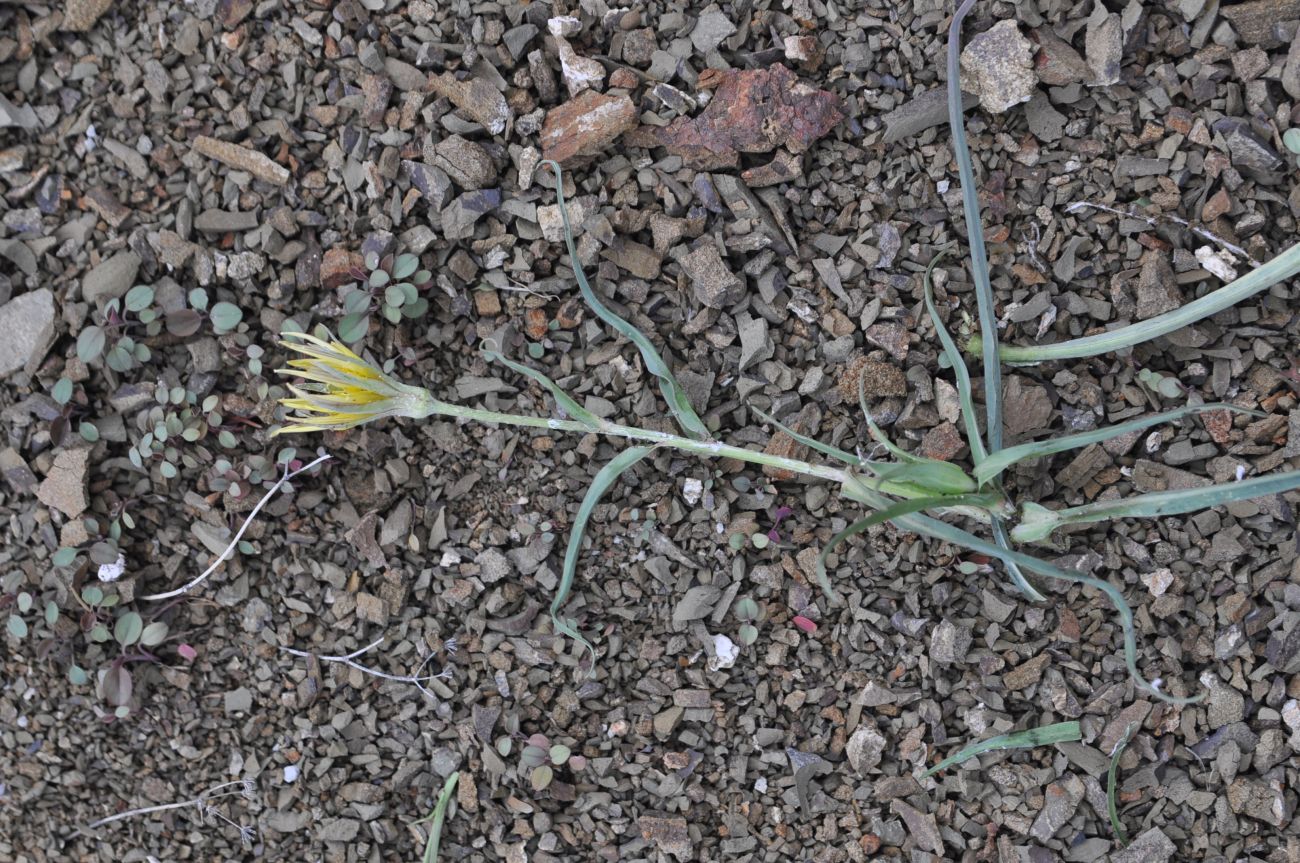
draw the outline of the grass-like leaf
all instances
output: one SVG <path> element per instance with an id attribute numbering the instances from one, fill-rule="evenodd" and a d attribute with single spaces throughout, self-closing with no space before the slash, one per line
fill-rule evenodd
<path id="1" fill-rule="evenodd" d="M 949 250 L 944 248 L 934 256 L 927 267 L 923 281 L 926 306 L 945 354 L 954 372 L 968 444 L 972 451 L 972 458 L 977 468 L 988 457 L 978 427 L 974 405 L 973 388 L 968 368 L 960 351 L 939 316 L 934 299 L 932 277 L 934 270 Z"/>
<path id="2" fill-rule="evenodd" d="M 1120 758 L 1130 739 L 1133 732 L 1137 727 L 1135 723 L 1131 723 L 1127 728 L 1112 752 L 1107 777 L 1107 806 L 1109 819 L 1113 830 L 1121 847 L 1127 846 L 1128 842 L 1127 834 L 1119 817 L 1117 806 L 1117 775 Z"/>
<path id="3" fill-rule="evenodd" d="M 1218 484 L 1200 488 L 1172 490 L 1148 493 L 1053 511 L 1036 504 L 1029 503 L 1022 505 L 1022 520 L 1012 531 L 1012 538 L 1018 542 L 1032 542 L 1044 539 L 1062 526 L 1126 518 L 1151 518 L 1197 511 L 1232 502 L 1288 492 L 1300 488 L 1300 471 L 1267 475 L 1237 482 Z"/>
<path id="4" fill-rule="evenodd" d="M 861 465 L 861 461 L 856 455 L 797 432 L 756 407 L 749 408 L 763 420 L 774 425 L 787 435 L 797 442 L 844 463 L 856 467 Z"/>
<path id="5" fill-rule="evenodd" d="M 943 760 L 925 772 L 925 777 L 960 764 L 974 757 L 988 752 L 1012 749 L 1025 749 L 1065 742 L 1080 741 L 1082 737 L 1079 721 L 1068 721 L 998 736 L 968 745 L 953 755 Z"/>
<path id="6" fill-rule="evenodd" d="M 998 558 L 1005 563 L 1013 563 L 1026 570 L 1054 580 L 1090 586 L 1104 593 L 1116 609 L 1123 633 L 1125 665 L 1136 685 L 1161 700 L 1174 704 L 1189 704 L 1202 700 L 1203 695 L 1187 698 L 1169 695 L 1143 677 L 1137 667 L 1136 635 L 1132 611 L 1121 591 L 1109 582 L 1079 573 L 1069 571 L 1050 563 L 990 542 L 951 524 L 917 513 L 897 516 L 893 521 L 901 528 L 962 547 L 974 552 Z M 841 488 L 844 496 L 880 510 L 886 509 L 894 503 L 856 477 L 849 477 Z"/>
<path id="7" fill-rule="evenodd" d="M 501 363 L 520 374 L 527 376 L 547 389 L 560 407 L 569 417 L 581 421 L 593 431 L 599 431 L 603 423 L 600 418 L 580 405 L 544 373 L 509 359 L 490 347 L 484 346 L 481 351 L 487 359 Z"/>
<path id="8" fill-rule="evenodd" d="M 1196 406 L 1188 406 L 1136 419 L 1111 426 L 1043 441 L 1029 442 L 1006 448 L 991 455 L 983 462 L 977 463 L 973 472 L 976 480 L 982 484 L 991 480 L 1016 463 L 1098 443 L 1135 431 L 1139 431 L 1156 425 L 1175 421 L 1191 414 L 1215 410 L 1226 410 L 1264 417 L 1264 413 L 1227 404 L 1214 403 Z"/>
<path id="9" fill-rule="evenodd" d="M 561 617 L 559 612 L 572 589 L 585 528 L 595 507 L 604 493 L 617 481 L 620 476 L 652 451 L 654 447 L 644 446 L 633 446 L 621 452 L 599 471 L 584 496 L 569 534 L 560 583 L 550 607 L 550 611 L 555 631 L 569 635 L 582 645 L 591 656 L 594 671 L 595 649 L 579 632 L 573 620 Z"/>
<path id="10" fill-rule="evenodd" d="M 1001 356 L 1005 361 L 1022 364 L 1087 357 L 1128 348 L 1178 330 L 1211 316 L 1300 273 L 1300 243 L 1289 248 L 1268 262 L 1220 288 L 1179 308 L 1148 319 L 1109 331 L 1049 345 L 1031 346 L 1001 346 Z M 972 340 L 970 349 L 974 350 L 977 341 Z"/>
<path id="11" fill-rule="evenodd" d="M 987 447 L 990 453 L 1000 450 L 1002 441 L 1001 374 L 994 300 L 982 230 L 977 189 L 972 160 L 965 133 L 960 74 L 961 26 L 976 0 L 964 0 L 955 13 L 950 23 L 947 46 L 947 97 L 949 122 L 958 169 L 981 336 L 985 395 Z"/>
<path id="12" fill-rule="evenodd" d="M 420 863 L 436 863 L 438 855 L 443 824 L 446 812 L 459 778 L 459 771 L 452 773 L 445 782 L 432 813 L 415 823 L 431 822 L 428 836 L 422 858 Z"/>
<path id="13" fill-rule="evenodd" d="M 976 491 L 976 484 L 961 468 L 952 463 L 929 459 L 914 459 L 903 463 L 864 461 L 863 466 L 880 479 L 914 486 L 928 492 L 927 496 L 965 494 Z"/>
<path id="14" fill-rule="evenodd" d="M 898 502 L 870 514 L 854 522 L 831 538 L 818 556 L 815 572 L 817 580 L 823 592 L 832 603 L 840 604 L 840 598 L 831 585 L 826 568 L 826 558 L 832 550 L 845 540 L 861 533 L 872 526 L 895 520 L 903 516 L 928 509 L 964 506 L 982 508 L 995 506 L 1002 502 L 1000 496 L 993 494 L 960 494 L 937 497 L 919 498 Z"/>
<path id="15" fill-rule="evenodd" d="M 541 164 L 550 166 L 555 173 L 557 201 L 562 219 L 565 239 L 576 279 L 584 300 L 597 316 L 629 340 L 638 348 L 647 370 L 658 379 L 661 392 L 671 412 L 684 432 L 689 436 L 699 440 L 706 440 L 711 437 L 710 432 L 689 402 L 685 392 L 674 378 L 669 368 L 649 339 L 634 326 L 606 307 L 589 284 L 578 256 L 565 203 L 561 167 L 552 160 L 545 160 Z"/>

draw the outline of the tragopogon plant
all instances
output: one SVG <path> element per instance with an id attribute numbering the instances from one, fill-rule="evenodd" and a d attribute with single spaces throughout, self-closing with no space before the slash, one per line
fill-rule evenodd
<path id="1" fill-rule="evenodd" d="M 981 334 L 970 346 L 982 355 L 987 433 L 982 436 L 976 419 L 974 389 L 963 355 L 945 327 L 934 301 L 932 274 L 943 252 L 932 261 L 924 279 L 925 303 L 944 354 L 953 372 L 972 463 L 971 468 L 912 454 L 890 440 L 875 421 L 864 397 L 861 404 L 872 438 L 893 459 L 880 462 L 797 433 L 755 409 L 755 414 L 830 460 L 822 463 L 777 456 L 716 441 L 650 339 L 606 306 L 591 287 L 581 267 L 566 213 L 559 165 L 552 162 L 567 248 L 580 293 L 595 315 L 635 345 L 647 370 L 654 375 L 680 434 L 617 424 L 589 412 L 541 371 L 504 357 L 496 345 L 485 345 L 482 354 L 544 387 L 556 401 L 556 417 L 537 417 L 492 411 L 441 401 L 425 388 L 402 384 L 325 333 L 287 335 L 286 347 L 302 355 L 279 372 L 300 382 L 284 404 L 298 413 L 283 433 L 343 429 L 391 415 L 418 419 L 436 415 L 471 421 L 620 437 L 631 443 L 600 470 L 586 492 L 570 531 L 560 582 L 550 608 L 555 629 L 576 639 L 594 657 L 594 648 L 561 611 L 574 582 L 583 533 L 597 502 L 622 474 L 657 448 L 672 448 L 710 458 L 727 458 L 774 467 L 838 484 L 841 496 L 874 510 L 836 535 L 822 552 L 815 573 L 828 598 L 837 599 L 825 567 L 827 553 L 841 540 L 883 522 L 997 559 L 1006 566 L 1015 586 L 1030 599 L 1043 599 L 1025 575 L 1096 588 L 1114 604 L 1123 633 L 1125 664 L 1137 686 L 1173 704 L 1198 700 L 1169 693 L 1139 672 L 1133 615 L 1120 589 L 1108 581 L 1068 570 L 1012 548 L 1010 543 L 1043 540 L 1059 527 L 1120 517 L 1145 517 L 1190 511 L 1300 487 L 1300 471 L 1193 490 L 1156 493 L 1055 511 L 1035 502 L 1014 503 L 1003 491 L 999 478 L 1012 466 L 1211 410 L 1258 414 L 1227 404 L 1190 405 L 1106 428 L 1003 448 L 1000 360 L 1030 361 L 1087 355 L 1132 345 L 1192 322 L 1300 270 L 1300 246 L 1208 297 L 1150 321 L 1056 346 L 1009 349 L 998 345 L 993 293 L 982 240 L 973 169 L 964 134 L 958 71 L 961 23 L 975 1 L 965 0 L 953 18 L 949 35 L 949 108 L 960 174 Z M 967 518 L 991 526 L 991 541 L 935 516 Z"/>

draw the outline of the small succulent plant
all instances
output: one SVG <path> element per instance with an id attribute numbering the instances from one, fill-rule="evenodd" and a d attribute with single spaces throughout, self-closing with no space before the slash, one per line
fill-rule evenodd
<path id="1" fill-rule="evenodd" d="M 364 257 L 365 268 L 353 268 L 352 275 L 358 282 L 345 289 L 343 296 L 344 315 L 338 327 L 339 336 L 344 343 L 355 344 L 367 334 L 371 313 L 378 311 L 391 323 L 396 324 L 405 319 L 417 318 L 427 313 L 428 300 L 419 294 L 433 282 L 432 272 L 420 268 L 419 258 L 415 254 L 386 255 L 381 258 L 377 252 L 370 252 Z"/>
<path id="2" fill-rule="evenodd" d="M 544 791 L 551 784 L 555 777 L 555 769 L 566 766 L 570 771 L 577 772 L 586 768 L 587 760 L 584 756 L 572 753 L 570 746 L 560 743 L 552 744 L 546 735 L 538 733 L 528 737 L 519 755 L 519 766 L 521 774 L 527 774 L 531 787 L 538 792 Z M 514 747 L 514 740 L 508 736 L 502 736 L 496 743 L 497 752 L 503 757 L 509 756 Z"/>

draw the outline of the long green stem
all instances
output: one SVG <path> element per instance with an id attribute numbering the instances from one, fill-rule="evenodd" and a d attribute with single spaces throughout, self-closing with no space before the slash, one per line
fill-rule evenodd
<path id="1" fill-rule="evenodd" d="M 964 113 L 960 83 L 961 24 L 975 4 L 975 0 L 964 0 L 954 15 L 949 28 L 947 51 L 948 84 L 947 89 L 949 122 L 957 161 L 981 334 L 986 412 L 987 454 L 992 457 L 1002 449 L 1003 435 L 1001 366 L 993 292 L 989 275 L 989 266 L 983 237 L 973 165 L 964 128 Z M 1013 583 L 1023 595 L 1034 601 L 1044 601 L 1045 597 L 1033 587 L 1015 561 L 1003 557 L 1003 562 Z M 1006 552 L 1010 550 L 1005 522 L 995 514 L 990 521 L 995 543 Z M 981 455 L 977 436 L 971 443 L 973 453 Z"/>
<path id="2" fill-rule="evenodd" d="M 584 422 L 514 414 L 476 408 L 431 399 L 425 403 L 425 416 L 439 415 L 500 424 L 581 433 L 597 433 L 680 450 L 709 458 L 728 458 L 766 466 L 836 483 L 846 488 L 863 482 L 854 472 L 829 465 L 817 464 L 726 444 L 718 441 L 701 441 L 673 434 L 603 421 L 594 429 Z M 881 494 L 910 499 L 934 496 L 933 490 L 904 481 L 877 480 L 871 483 L 871 488 Z M 955 506 L 942 510 L 984 521 L 989 520 L 986 510 L 966 506 Z"/>
<path id="3" fill-rule="evenodd" d="M 1123 349 L 1167 334 L 1211 316 L 1300 273 L 1300 244 L 1291 247 L 1268 262 L 1224 286 L 1179 308 L 1146 320 L 1109 331 L 1049 345 L 1033 346 L 1001 345 L 1000 357 L 1007 362 L 1025 364 L 1087 357 Z M 978 335 L 970 340 L 967 349 L 972 352 L 983 343 Z"/>

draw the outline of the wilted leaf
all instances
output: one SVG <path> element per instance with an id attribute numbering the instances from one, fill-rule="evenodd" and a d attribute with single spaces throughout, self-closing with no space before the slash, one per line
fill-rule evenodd
<path id="1" fill-rule="evenodd" d="M 124 706 L 130 701 L 133 685 L 131 674 L 125 667 L 114 665 L 104 675 L 101 682 L 104 700 L 111 706 Z"/>

